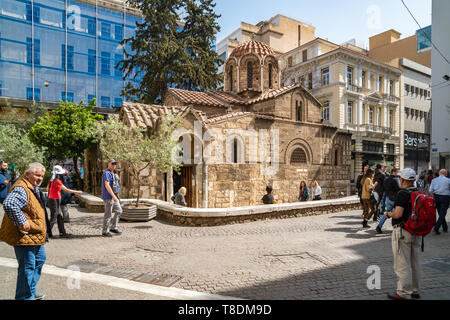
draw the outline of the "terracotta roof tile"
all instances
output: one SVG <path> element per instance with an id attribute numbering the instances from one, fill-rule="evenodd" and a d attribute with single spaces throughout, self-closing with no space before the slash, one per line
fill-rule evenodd
<path id="1" fill-rule="evenodd" d="M 250 112 L 235 112 L 233 113 L 228 113 L 224 115 L 219 116 L 207 119 L 206 123 L 211 124 L 217 123 L 225 121 L 229 121 L 229 120 L 247 116 L 252 115 L 254 114 Z"/>
<path id="2" fill-rule="evenodd" d="M 271 47 L 264 43 L 259 41 L 251 40 L 237 46 L 231 53 L 229 58 L 234 57 L 239 58 L 247 54 L 252 53 L 257 55 L 260 59 L 267 55 L 275 55 L 275 53 Z"/>
<path id="3" fill-rule="evenodd" d="M 181 100 L 186 103 L 193 104 L 201 105 L 216 106 L 220 106 L 225 107 L 224 102 L 223 104 L 220 100 L 216 99 L 212 96 L 208 95 L 208 93 L 202 92 L 191 91 L 173 88 L 169 88 L 169 92 L 173 93 L 175 95 Z"/>

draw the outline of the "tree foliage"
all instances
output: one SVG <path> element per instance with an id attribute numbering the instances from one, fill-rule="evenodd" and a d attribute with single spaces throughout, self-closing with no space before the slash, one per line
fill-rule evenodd
<path id="1" fill-rule="evenodd" d="M 75 171 L 80 182 L 81 176 L 77 166 L 78 158 L 83 158 L 84 150 L 88 148 L 94 143 L 96 136 L 96 122 L 103 119 L 103 115 L 91 114 L 95 104 L 95 99 L 90 102 L 88 106 L 83 105 L 83 100 L 79 104 L 66 101 L 60 103 L 57 109 L 51 112 L 47 112 L 45 116 L 39 118 L 39 122 L 35 123 L 31 128 L 28 133 L 30 140 L 38 146 L 46 148 L 48 159 L 61 159 L 72 158 L 74 162 Z"/>
<path id="2" fill-rule="evenodd" d="M 174 156 L 178 141 L 172 138 L 173 133 L 181 126 L 182 118 L 178 116 L 170 116 L 160 117 L 157 121 L 157 125 L 154 130 L 149 131 L 137 126 L 128 126 L 118 119 L 118 117 L 111 117 L 106 121 L 98 123 L 97 127 L 99 148 L 103 156 L 107 159 L 114 159 L 126 165 L 125 170 L 128 170 L 136 180 L 138 185 L 137 205 L 139 204 L 140 198 L 141 173 L 150 166 L 164 173 L 173 168 L 178 171 L 180 165 Z"/>
<path id="3" fill-rule="evenodd" d="M 148 104 L 157 103 L 163 98 L 169 86 L 193 90 L 203 90 L 215 88 L 221 79 L 217 72 L 217 66 L 220 61 L 213 47 L 215 35 L 221 29 L 215 20 L 220 16 L 214 13 L 213 9 L 215 5 L 212 0 L 130 0 L 131 5 L 141 10 L 143 17 L 143 23 L 136 23 L 137 29 L 134 37 L 124 39 L 121 43 L 125 48 L 125 59 L 116 65 L 124 72 L 124 79 L 132 77 L 135 83 L 128 82 L 123 94 L 130 99 Z M 184 15 L 184 22 L 179 18 Z"/>
<path id="4" fill-rule="evenodd" d="M 0 149 L 3 150 L 0 154 L 1 160 L 4 160 L 10 164 L 15 164 L 22 174 L 29 164 L 33 162 L 37 162 L 44 163 L 44 150 L 33 144 L 24 130 L 17 127 L 13 124 L 0 124 Z"/>

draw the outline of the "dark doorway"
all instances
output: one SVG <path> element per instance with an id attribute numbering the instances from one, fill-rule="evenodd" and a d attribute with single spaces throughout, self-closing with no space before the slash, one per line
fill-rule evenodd
<path id="1" fill-rule="evenodd" d="M 179 174 L 175 171 L 173 171 L 173 180 L 174 194 L 182 187 L 186 187 L 186 194 L 185 199 L 188 207 L 192 207 L 193 201 L 193 190 L 192 183 L 193 171 L 193 167 L 191 166 L 184 166 L 180 168 L 180 172 Z"/>

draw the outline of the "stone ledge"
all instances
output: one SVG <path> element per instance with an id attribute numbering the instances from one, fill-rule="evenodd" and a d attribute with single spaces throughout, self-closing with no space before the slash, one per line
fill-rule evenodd
<path id="1" fill-rule="evenodd" d="M 241 223 L 269 219 L 275 219 L 315 215 L 344 211 L 356 209 L 360 209 L 361 205 L 357 196 L 353 196 L 344 198 L 315 201 L 252 206 L 229 208 L 186 208 L 163 201 L 154 199 L 142 199 L 142 203 L 152 204 L 157 206 L 157 216 L 172 223 L 177 224 L 191 226 L 214 226 L 228 224 Z M 102 199 L 88 194 L 75 195 L 81 206 L 93 212 L 104 212 L 104 205 Z M 121 202 L 125 204 L 130 203 L 136 199 L 121 199 Z"/>

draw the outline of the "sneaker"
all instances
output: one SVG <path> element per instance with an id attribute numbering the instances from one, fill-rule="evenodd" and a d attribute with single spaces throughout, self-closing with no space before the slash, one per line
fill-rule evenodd
<path id="1" fill-rule="evenodd" d="M 109 232 L 105 233 L 102 233 L 102 236 L 107 237 L 112 237 L 112 234 Z"/>
<path id="2" fill-rule="evenodd" d="M 34 295 L 36 301 L 37 300 L 42 300 L 45 296 L 45 294 L 36 292 Z"/>
<path id="3" fill-rule="evenodd" d="M 60 234 L 59 237 L 60 238 L 69 238 L 73 237 L 69 234 L 65 233 L 64 234 Z"/>
<path id="4" fill-rule="evenodd" d="M 378 234 L 382 234 L 383 233 L 380 227 L 378 226 L 377 225 L 376 230 Z"/>
<path id="5" fill-rule="evenodd" d="M 123 233 L 119 231 L 120 230 L 114 229 L 112 229 L 109 231 L 118 235 L 121 235 Z"/>
<path id="6" fill-rule="evenodd" d="M 396 293 L 388 293 L 387 296 L 389 299 L 396 300 L 406 300 L 408 299 L 404 297 L 399 295 Z"/>
<path id="7" fill-rule="evenodd" d="M 420 299 L 421 298 L 419 293 L 418 292 L 414 292 L 411 294 L 411 298 L 414 299 Z"/>

